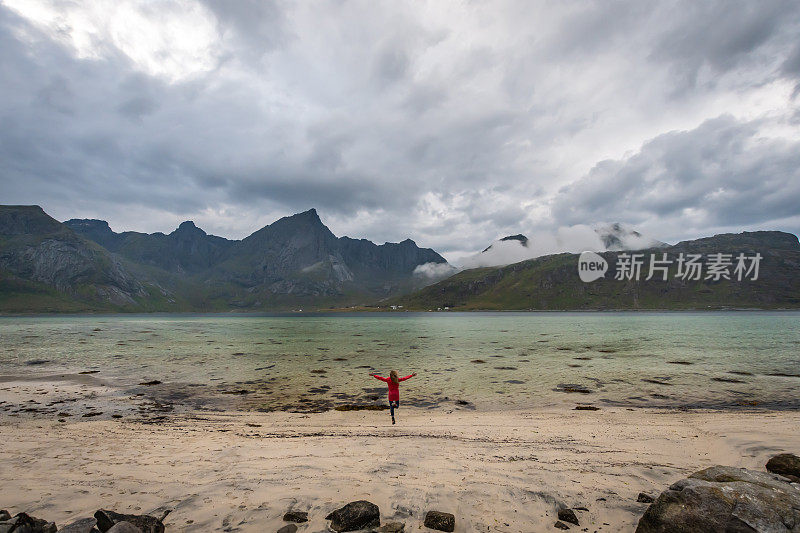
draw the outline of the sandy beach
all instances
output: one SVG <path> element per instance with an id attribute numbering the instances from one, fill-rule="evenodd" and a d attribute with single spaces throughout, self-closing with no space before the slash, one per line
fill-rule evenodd
<path id="1" fill-rule="evenodd" d="M 173 509 L 165 521 L 169 531 L 275 531 L 283 524 L 281 517 L 289 508 L 309 511 L 310 521 L 300 531 L 326 531 L 325 514 L 351 500 L 366 499 L 379 505 L 383 521 L 394 518 L 406 523 L 406 530 L 422 530 L 422 516 L 430 509 L 452 512 L 456 517 L 456 531 L 552 531 L 559 503 L 578 510 L 579 531 L 632 531 L 647 505 L 635 502 L 639 491 L 656 495 L 671 483 L 699 469 L 718 464 L 762 470 L 770 454 L 800 449 L 800 413 L 792 411 L 688 411 L 605 407 L 597 411 L 577 411 L 570 408 L 495 411 L 401 408 L 396 427 L 390 424 L 388 413 L 380 411 L 331 411 L 315 414 L 180 410 L 156 415 L 145 397 L 109 400 L 103 387 L 73 376 L 68 379 L 28 381 L 6 379 L 0 386 L 2 448 L 0 452 L 1 508 L 54 520 L 60 526 L 103 507 L 123 512 L 155 512 Z M 71 398 L 73 405 L 94 416 L 62 416 L 36 409 L 25 411 L 25 405 L 53 403 L 53 410 Z M 111 419 L 108 413 L 115 409 L 123 414 Z"/>

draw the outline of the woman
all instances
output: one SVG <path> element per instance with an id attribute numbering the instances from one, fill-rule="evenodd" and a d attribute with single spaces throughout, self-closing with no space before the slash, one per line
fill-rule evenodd
<path id="1" fill-rule="evenodd" d="M 416 373 L 400 378 L 399 378 L 396 370 L 392 370 L 389 377 L 387 379 L 376 374 L 370 374 L 371 376 L 388 384 L 388 395 L 390 410 L 392 418 L 392 424 L 395 424 L 394 409 L 399 407 L 399 383 L 417 375 Z"/>

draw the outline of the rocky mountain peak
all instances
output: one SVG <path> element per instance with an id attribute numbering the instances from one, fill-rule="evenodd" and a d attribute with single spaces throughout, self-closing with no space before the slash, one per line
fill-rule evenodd
<path id="1" fill-rule="evenodd" d="M 307 237 L 315 236 L 327 240 L 332 240 L 336 238 L 326 225 L 323 224 L 316 210 L 313 208 L 306 211 L 292 215 L 284 217 L 262 228 L 245 239 L 245 241 L 261 240 L 265 238 L 272 239 L 277 237 L 281 241 L 285 241 L 293 236 L 300 235 Z"/>
<path id="2" fill-rule="evenodd" d="M 521 234 L 515 234 L 517 235 L 512 235 L 504 237 L 499 240 L 504 241 L 510 241 L 512 240 L 519 241 L 522 245 L 527 247 L 528 245 L 529 240 L 525 235 Z"/>
<path id="3" fill-rule="evenodd" d="M 71 219 L 63 223 L 72 228 L 80 228 L 87 231 L 106 231 L 110 232 L 112 231 L 107 221 L 95 219 Z"/>
<path id="4" fill-rule="evenodd" d="M 639 232 L 620 223 L 616 222 L 610 224 L 600 225 L 595 228 L 595 231 L 602 241 L 605 248 L 610 251 L 632 250 L 666 246 L 666 243 L 644 236 Z"/>
<path id="5" fill-rule="evenodd" d="M 15 235 L 34 234 L 53 233 L 61 231 L 62 227 L 60 223 L 45 213 L 43 209 L 37 205 L 11 205 L 9 206 L 0 206 L 0 234 L 5 235 Z"/>
<path id="6" fill-rule="evenodd" d="M 502 242 L 517 241 L 520 245 L 524 247 L 528 247 L 529 239 L 525 235 L 521 234 L 517 234 L 504 237 L 495 242 L 495 244 L 498 242 Z M 493 244 L 482 250 L 481 254 L 482 253 L 486 253 L 493 248 L 494 244 Z"/>
<path id="7" fill-rule="evenodd" d="M 195 234 L 201 236 L 207 235 L 206 232 L 196 226 L 193 221 L 183 221 L 178 227 L 171 235 L 191 235 Z"/>

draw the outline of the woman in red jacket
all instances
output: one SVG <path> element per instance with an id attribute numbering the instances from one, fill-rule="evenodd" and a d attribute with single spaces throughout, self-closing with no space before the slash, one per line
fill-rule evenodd
<path id="1" fill-rule="evenodd" d="M 396 370 L 392 370 L 389 377 L 387 379 L 376 374 L 369 374 L 379 380 L 386 382 L 388 385 L 388 395 L 390 410 L 392 418 L 392 424 L 395 424 L 394 409 L 399 407 L 399 383 L 417 375 L 416 373 L 400 378 L 399 378 Z"/>

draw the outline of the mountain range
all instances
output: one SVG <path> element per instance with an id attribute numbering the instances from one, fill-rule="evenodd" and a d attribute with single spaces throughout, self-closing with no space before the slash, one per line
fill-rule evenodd
<path id="1" fill-rule="evenodd" d="M 171 233 L 113 232 L 106 221 L 78 218 L 59 223 L 37 206 L 0 206 L 0 310 L 8 312 L 70 311 L 198 311 L 287 309 L 305 305 L 320 306 L 363 304 L 411 290 L 421 282 L 412 272 L 421 264 L 447 262 L 432 249 L 420 248 L 412 240 L 377 245 L 367 240 L 336 236 L 323 224 L 315 209 L 282 218 L 239 241 L 210 235 L 187 220 Z"/>
<path id="2" fill-rule="evenodd" d="M 568 253 L 548 255 L 503 266 L 476 268 L 462 271 L 417 291 L 394 300 L 390 303 L 407 310 L 572 310 L 673 309 L 727 309 L 731 308 L 788 309 L 800 308 L 800 244 L 794 234 L 776 231 L 760 231 L 735 234 L 723 234 L 679 243 L 672 246 L 661 243 L 648 249 L 637 250 L 643 261 L 640 279 L 615 279 L 622 265 L 631 261 L 632 251 L 607 251 L 597 254 L 608 264 L 608 270 L 599 278 L 589 283 L 579 278 L 579 255 Z M 704 269 L 698 279 L 680 277 L 678 271 L 681 254 L 687 259 L 690 254 L 699 255 L 701 264 L 706 268 L 718 253 L 732 264 L 726 269 L 729 278 L 712 276 Z M 749 259 L 760 253 L 758 279 L 751 275 L 740 280 L 733 274 L 739 254 Z M 661 260 L 665 258 L 672 263 L 666 264 L 666 281 L 662 273 L 648 280 L 651 257 Z"/>
<path id="3" fill-rule="evenodd" d="M 476 255 L 502 264 L 458 271 L 434 250 L 418 247 L 412 240 L 378 245 L 367 240 L 336 236 L 324 225 L 314 209 L 280 219 L 239 241 L 210 235 L 188 220 L 170 233 L 114 232 L 106 221 L 90 219 L 55 220 L 37 206 L 0 206 L 0 313 L 59 312 L 106 312 L 257 311 L 401 306 L 405 310 L 643 309 L 800 308 L 800 244 L 793 234 L 771 231 L 720 235 L 668 245 L 616 224 L 590 229 L 609 271 L 589 284 L 578 278 L 578 254 L 560 253 L 536 257 L 536 241 L 519 234 L 500 239 Z M 646 258 L 651 254 L 701 254 L 761 254 L 760 277 L 756 280 L 714 279 L 681 280 L 672 263 L 667 280 L 615 279 L 613 274 L 629 250 L 649 246 L 636 252 Z M 523 259 L 507 260 L 515 255 Z"/>

